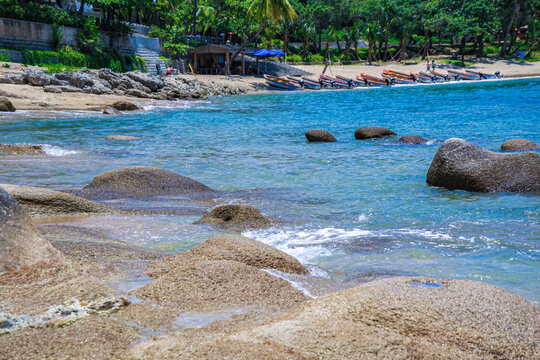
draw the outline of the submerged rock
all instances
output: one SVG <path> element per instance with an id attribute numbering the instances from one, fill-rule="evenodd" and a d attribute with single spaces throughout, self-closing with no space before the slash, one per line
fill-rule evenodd
<path id="1" fill-rule="evenodd" d="M 80 192 L 82 196 L 89 196 L 93 198 L 105 198 L 124 197 L 173 194 L 191 194 L 207 192 L 212 192 L 213 190 L 199 182 L 187 177 L 169 171 L 151 167 L 141 166 L 133 166 L 112 170 L 104 173 L 97 176 Z"/>
<path id="2" fill-rule="evenodd" d="M 224 205 L 215 208 L 195 222 L 194 224 L 199 224 L 206 223 L 208 224 L 222 226 L 229 230 L 240 232 L 250 229 L 258 229 L 270 227 L 272 223 L 272 219 L 264 216 L 258 209 L 248 205 Z"/>
<path id="3" fill-rule="evenodd" d="M 306 274 L 307 270 L 293 257 L 279 250 L 267 245 L 249 238 L 238 235 L 218 235 L 207 240 L 201 244 L 190 249 L 158 261 L 153 266 L 149 275 L 153 277 L 158 277 L 164 274 L 172 272 L 178 266 L 187 262 L 195 260 L 231 260 L 240 262 L 261 269 L 273 269 L 288 273 L 302 274 Z"/>
<path id="4" fill-rule="evenodd" d="M 358 139 L 363 139 L 378 138 L 396 135 L 393 131 L 385 128 L 373 126 L 366 126 L 368 127 L 364 127 L 358 128 L 355 132 L 355 138 Z"/>
<path id="5" fill-rule="evenodd" d="M 140 138 L 132 136 L 122 135 L 113 135 L 106 137 L 105 140 L 114 141 L 119 141 L 136 140 L 140 140 Z"/>
<path id="6" fill-rule="evenodd" d="M 512 139 L 504 142 L 501 146 L 501 150 L 504 151 L 527 151 L 540 149 L 540 146 L 529 140 L 525 139 Z"/>
<path id="7" fill-rule="evenodd" d="M 0 97 L 0 112 L 15 112 L 16 110 L 16 109 L 10 100 L 5 97 Z"/>
<path id="8" fill-rule="evenodd" d="M 420 144 L 427 143 L 427 140 L 419 136 L 406 136 L 399 138 L 399 140 L 398 141 L 409 144 Z"/>
<path id="9" fill-rule="evenodd" d="M 131 111 L 140 110 L 140 107 L 130 102 L 126 101 L 118 101 L 112 104 L 111 103 L 111 107 L 117 110 L 124 111 Z"/>
<path id="10" fill-rule="evenodd" d="M 536 193 L 540 192 L 540 156 L 534 153 L 512 154 L 503 154 L 490 151 L 477 146 L 462 139 L 452 138 L 444 142 L 435 155 L 427 174 L 427 184 L 442 187 L 452 190 L 462 190 L 482 192 L 505 192 Z"/>
<path id="11" fill-rule="evenodd" d="M 43 149 L 42 145 L 16 145 L 4 144 L 0 143 L 0 155 L 46 155 Z"/>
<path id="12" fill-rule="evenodd" d="M 336 138 L 329 132 L 321 129 L 314 129 L 306 132 L 305 135 L 308 141 L 311 142 L 336 142 Z"/>
<path id="13" fill-rule="evenodd" d="M 27 213 L 31 215 L 65 215 L 78 214 L 101 213 L 108 213 L 113 212 L 113 209 L 106 205 L 96 203 L 74 195 L 58 191 L 37 187 L 23 186 L 4 184 L 0 184 L 1 187 L 12 196 Z"/>
<path id="14" fill-rule="evenodd" d="M 14 199 L 0 185 L 0 272 L 17 270 L 25 267 L 38 266 L 60 266 L 68 262 L 61 253 L 57 250 L 46 240 L 41 235 L 25 212 Z"/>

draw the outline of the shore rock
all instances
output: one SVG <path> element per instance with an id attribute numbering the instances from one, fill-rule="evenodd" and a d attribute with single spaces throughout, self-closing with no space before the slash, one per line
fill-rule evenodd
<path id="1" fill-rule="evenodd" d="M 157 77 L 151 77 L 142 73 L 138 71 L 133 71 L 125 73 L 125 77 L 126 76 L 134 81 L 139 83 L 148 88 L 153 92 L 155 92 L 165 86 L 165 82 L 161 79 Z"/>
<path id="2" fill-rule="evenodd" d="M 159 277 L 154 281 L 136 291 L 135 295 L 141 298 L 150 300 L 160 305 L 165 304 L 184 311 L 209 311 L 234 307 L 259 306 L 275 306 L 283 308 L 297 305 L 307 300 L 306 296 L 294 288 L 286 281 L 262 271 L 252 266 L 235 261 L 227 260 L 195 260 L 179 264 L 170 272 Z"/>
<path id="3" fill-rule="evenodd" d="M 23 209 L 30 215 L 66 215 L 79 214 L 102 213 L 109 213 L 113 211 L 109 206 L 93 202 L 74 195 L 58 191 L 37 187 L 23 186 L 4 184 L 0 184 L 1 187 L 14 198 Z"/>
<path id="4" fill-rule="evenodd" d="M 435 155 L 427 174 L 427 184 L 442 187 L 452 190 L 462 190 L 482 192 L 503 192 L 536 193 L 540 192 L 540 157 L 537 153 L 509 154 L 497 153 L 481 148 L 462 139 L 452 138 L 444 142 Z"/>
<path id="5" fill-rule="evenodd" d="M 308 141 L 311 142 L 336 142 L 336 138 L 329 132 L 321 129 L 314 129 L 306 132 L 305 135 Z"/>
<path id="6" fill-rule="evenodd" d="M 191 194 L 207 192 L 213 192 L 210 188 L 190 178 L 169 171 L 151 167 L 139 166 L 133 166 L 113 170 L 103 173 L 95 177 L 90 184 L 83 188 L 83 193 L 94 198 L 106 198 L 140 196 L 172 194 Z"/>
<path id="7" fill-rule="evenodd" d="M 393 131 L 385 128 L 373 126 L 366 126 L 368 127 L 364 127 L 358 128 L 355 132 L 355 138 L 358 139 L 363 139 L 378 138 L 396 135 Z"/>
<path id="8" fill-rule="evenodd" d="M 3 77 L 0 78 L 0 83 L 5 84 L 25 84 L 27 83 L 25 74 L 23 73 L 16 73 L 12 74 L 8 74 Z"/>
<path id="9" fill-rule="evenodd" d="M 110 107 L 106 107 L 103 111 L 103 114 L 108 115 L 118 115 L 123 114 L 120 111 L 114 108 Z"/>
<path id="10" fill-rule="evenodd" d="M 124 111 L 131 111 L 140 110 L 140 107 L 128 101 L 118 101 L 112 104 L 111 103 L 111 107 L 117 109 L 115 110 Z"/>
<path id="11" fill-rule="evenodd" d="M 399 138 L 399 140 L 398 141 L 409 144 L 420 144 L 427 143 L 427 140 L 419 136 L 406 136 Z"/>
<path id="12" fill-rule="evenodd" d="M 64 84 L 54 77 L 45 73 L 41 71 L 31 70 L 25 70 L 25 76 L 26 80 L 30 85 L 35 86 L 58 85 Z"/>
<path id="13" fill-rule="evenodd" d="M 307 274 L 307 270 L 293 257 L 279 250 L 267 245 L 249 238 L 238 235 L 219 235 L 206 240 L 201 244 L 190 249 L 168 257 L 157 262 L 149 273 L 149 276 L 156 278 L 172 271 L 178 266 L 195 259 L 200 260 L 228 260 L 237 261 L 254 267 L 258 269 L 273 269 L 288 273 L 303 274 Z"/>
<path id="14" fill-rule="evenodd" d="M 140 140 L 140 138 L 132 136 L 120 135 L 113 135 L 106 137 L 105 140 L 114 141 L 121 141 L 136 140 Z"/>
<path id="15" fill-rule="evenodd" d="M 15 112 L 16 110 L 14 106 L 10 100 L 5 97 L 0 97 L 0 112 Z"/>
<path id="16" fill-rule="evenodd" d="M 44 86 L 43 89 L 44 92 L 53 93 L 61 93 L 64 91 L 58 86 L 53 86 L 47 85 L 49 86 Z"/>
<path id="17" fill-rule="evenodd" d="M 10 195 L 0 186 L 0 272 L 17 270 L 24 267 L 34 266 L 53 265 L 57 266 L 67 262 L 63 255 L 57 250 L 46 240 L 42 238 L 40 234 L 24 211 Z"/>
<path id="18" fill-rule="evenodd" d="M 46 155 L 41 145 L 16 145 L 4 144 L 0 143 L 0 155 Z"/>
<path id="19" fill-rule="evenodd" d="M 246 347 L 263 343 L 272 345 L 278 351 L 295 354 L 296 358 L 337 359 L 355 359 L 362 353 L 362 358 L 409 359 L 534 359 L 540 351 L 538 340 L 540 317 L 540 309 L 518 296 L 491 285 L 472 281 L 398 277 L 372 281 L 353 288 L 325 295 L 307 303 L 303 309 L 273 323 L 232 335 L 230 339 L 244 341 Z"/>
<path id="20" fill-rule="evenodd" d="M 525 139 L 512 139 L 504 142 L 501 146 L 501 150 L 504 151 L 527 151 L 540 149 L 540 146 L 529 140 Z"/>
<path id="21" fill-rule="evenodd" d="M 208 224 L 221 226 L 229 230 L 240 232 L 250 229 L 258 229 L 270 227 L 272 223 L 271 219 L 262 215 L 258 209 L 248 205 L 223 205 L 213 209 L 198 220 L 193 224 L 200 224 L 204 223 Z"/>
<path id="22" fill-rule="evenodd" d="M 69 73 L 64 72 L 62 73 L 57 73 L 53 75 L 56 79 L 65 81 L 71 86 L 76 87 L 82 89 L 86 87 L 93 87 L 95 83 L 91 76 L 87 74 L 81 72 Z"/>

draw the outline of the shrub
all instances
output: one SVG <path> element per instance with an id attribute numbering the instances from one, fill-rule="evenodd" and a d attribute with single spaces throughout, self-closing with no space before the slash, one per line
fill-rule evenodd
<path id="1" fill-rule="evenodd" d="M 316 54 L 310 54 L 312 55 L 308 55 L 306 59 L 307 59 L 308 62 L 321 62 L 325 59 L 324 58 L 322 55 Z"/>
<path id="2" fill-rule="evenodd" d="M 146 64 L 143 58 L 136 56 L 133 60 L 134 65 L 133 68 L 138 70 L 144 73 L 146 73 L 148 72 Z"/>
<path id="3" fill-rule="evenodd" d="M 296 54 L 292 54 L 287 57 L 287 61 L 292 62 L 301 62 L 303 61 L 301 56 Z"/>
<path id="4" fill-rule="evenodd" d="M 43 71 L 48 74 L 52 74 L 56 73 L 65 72 L 71 73 L 75 71 L 81 69 L 77 67 L 68 66 L 61 64 L 41 64 L 41 66 L 47 68 Z"/>
<path id="5" fill-rule="evenodd" d="M 1 52 L 0 53 L 0 61 L 9 61 L 9 55 L 5 53 Z"/>
<path id="6" fill-rule="evenodd" d="M 65 65 L 77 67 L 84 67 L 88 66 L 87 57 L 83 54 L 74 51 L 68 46 L 64 46 L 58 53 L 58 59 L 60 63 Z"/>
<path id="7" fill-rule="evenodd" d="M 109 69 L 113 71 L 118 73 L 123 71 L 122 66 L 120 62 L 120 61 L 112 59 L 111 61 L 110 59 Z"/>
<path id="8" fill-rule="evenodd" d="M 100 52 L 102 48 L 101 42 L 97 25 L 94 18 L 90 17 L 85 19 L 82 28 L 78 30 L 77 38 L 77 42 L 80 50 L 85 53 L 91 54 L 95 54 Z"/>

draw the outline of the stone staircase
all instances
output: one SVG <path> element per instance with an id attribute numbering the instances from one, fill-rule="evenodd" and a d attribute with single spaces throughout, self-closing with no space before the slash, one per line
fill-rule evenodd
<path id="1" fill-rule="evenodd" d="M 164 75 L 166 71 L 166 65 L 165 61 L 159 58 L 159 53 L 155 51 L 148 49 L 144 46 L 140 46 L 135 50 L 135 55 L 144 59 L 148 72 L 148 74 L 157 75 Z M 159 67 L 159 73 L 157 72 Z"/>

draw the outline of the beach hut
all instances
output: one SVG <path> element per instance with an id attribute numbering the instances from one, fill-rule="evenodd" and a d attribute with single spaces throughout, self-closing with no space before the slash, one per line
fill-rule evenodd
<path id="1" fill-rule="evenodd" d="M 235 47 L 224 45 L 208 44 L 206 45 L 199 46 L 192 50 L 191 53 L 193 67 L 192 71 L 197 74 L 220 74 L 223 70 L 223 68 L 235 51 Z M 245 63 L 244 52 L 240 53 L 241 68 L 239 74 L 245 75 Z"/>

